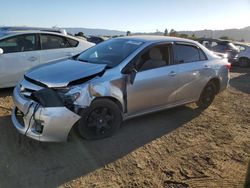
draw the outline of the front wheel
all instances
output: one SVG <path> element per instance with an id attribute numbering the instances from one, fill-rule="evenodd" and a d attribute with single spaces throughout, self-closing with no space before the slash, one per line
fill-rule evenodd
<path id="1" fill-rule="evenodd" d="M 81 137 L 85 138 L 86 139 L 100 139 L 108 137 L 114 134 L 115 132 L 119 127 L 122 121 L 122 118 L 121 111 L 117 105 L 112 101 L 107 99 L 97 99 L 85 110 L 79 114 L 83 117 L 79 120 L 78 125 L 78 131 Z"/>
<path id="2" fill-rule="evenodd" d="M 204 109 L 208 108 L 212 103 L 215 97 L 216 93 L 216 86 L 213 82 L 209 82 L 205 87 L 202 92 L 198 102 L 196 103 L 199 108 Z"/>

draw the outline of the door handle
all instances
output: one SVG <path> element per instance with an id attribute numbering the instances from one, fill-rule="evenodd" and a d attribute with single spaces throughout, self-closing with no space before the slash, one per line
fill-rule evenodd
<path id="1" fill-rule="evenodd" d="M 31 57 L 30 58 L 29 56 L 28 61 L 35 61 L 39 58 L 33 56 Z"/>
<path id="2" fill-rule="evenodd" d="M 168 75 L 172 77 L 174 77 L 177 73 L 175 71 L 171 71 Z"/>
<path id="3" fill-rule="evenodd" d="M 207 69 L 211 67 L 207 65 L 204 65 L 204 69 Z"/>

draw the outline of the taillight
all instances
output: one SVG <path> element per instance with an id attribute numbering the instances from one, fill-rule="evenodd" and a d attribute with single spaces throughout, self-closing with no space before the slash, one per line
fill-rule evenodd
<path id="1" fill-rule="evenodd" d="M 232 65 L 230 64 L 232 63 L 227 63 L 227 65 L 226 65 L 228 69 L 229 70 L 230 70 Z"/>

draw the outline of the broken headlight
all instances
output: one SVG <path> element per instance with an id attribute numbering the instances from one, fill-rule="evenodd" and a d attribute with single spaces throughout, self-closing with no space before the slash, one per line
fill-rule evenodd
<path id="1" fill-rule="evenodd" d="M 58 90 L 58 93 L 64 102 L 64 103 L 68 104 L 72 104 L 80 97 L 82 90 L 82 88 L 76 86 L 76 87 L 65 88 Z"/>
<path id="2" fill-rule="evenodd" d="M 66 94 L 65 92 L 65 97 L 70 100 L 72 101 L 70 102 L 74 102 L 80 97 L 82 90 L 82 88 L 78 87 L 72 87 L 74 88 L 70 88 L 70 89 Z"/>

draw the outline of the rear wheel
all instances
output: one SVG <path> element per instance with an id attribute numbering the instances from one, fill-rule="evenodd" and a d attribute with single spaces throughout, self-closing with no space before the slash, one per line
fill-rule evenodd
<path id="1" fill-rule="evenodd" d="M 216 93 L 216 86 L 213 82 L 209 82 L 205 87 L 202 92 L 199 100 L 197 103 L 197 106 L 200 108 L 205 109 L 209 107 L 212 103 L 215 97 Z"/>
<path id="2" fill-rule="evenodd" d="M 247 58 L 240 58 L 239 61 L 239 66 L 242 67 L 248 67 L 250 64 L 250 60 Z"/>
<path id="3" fill-rule="evenodd" d="M 121 112 L 119 108 L 113 101 L 106 99 L 98 99 L 94 101 L 93 102 L 89 108 L 88 108 L 80 114 L 83 117 L 79 120 L 78 125 L 78 131 L 81 137 L 85 138 L 86 139 L 100 139 L 108 137 L 114 134 L 115 132 L 119 127 L 122 121 L 122 117 Z"/>

